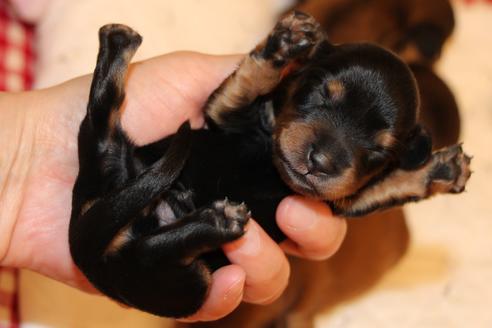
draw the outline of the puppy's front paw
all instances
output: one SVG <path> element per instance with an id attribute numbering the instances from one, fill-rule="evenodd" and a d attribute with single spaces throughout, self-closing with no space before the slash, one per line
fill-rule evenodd
<path id="1" fill-rule="evenodd" d="M 429 180 L 431 193 L 460 193 L 464 191 L 466 184 L 472 173 L 470 168 L 471 158 L 463 152 L 461 145 L 456 145 L 444 149 L 433 154 L 432 163 L 432 169 L 429 175 Z"/>
<path id="2" fill-rule="evenodd" d="M 226 199 L 213 202 L 213 208 L 217 214 L 215 223 L 218 228 L 224 231 L 225 234 L 229 235 L 234 238 L 236 238 L 244 234 L 244 227 L 248 221 L 251 217 L 251 213 L 247 207 L 244 203 L 239 204 L 234 202 L 231 202 Z"/>
<path id="3" fill-rule="evenodd" d="M 311 49 L 325 37 L 319 24 L 313 17 L 298 11 L 294 11 L 277 23 L 274 29 L 268 37 L 263 49 L 261 53 L 265 59 L 272 59 L 275 66 L 284 66 L 290 59 L 294 59 L 306 54 Z"/>

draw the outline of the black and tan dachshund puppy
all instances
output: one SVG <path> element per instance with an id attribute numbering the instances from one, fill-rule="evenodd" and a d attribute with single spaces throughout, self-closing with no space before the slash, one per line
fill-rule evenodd
<path id="1" fill-rule="evenodd" d="M 71 252 L 75 262 L 95 287 L 117 301 L 157 315 L 179 317 L 190 315 L 200 308 L 208 292 L 211 270 L 227 263 L 220 246 L 241 236 L 251 213 L 275 240 L 284 239 L 274 220 L 275 210 L 281 199 L 294 192 L 326 201 L 339 216 L 358 216 L 380 209 L 426 198 L 437 193 L 458 193 L 463 191 L 470 174 L 468 158 L 458 145 L 431 153 L 431 140 L 417 122 L 419 100 L 414 79 L 408 67 L 392 53 L 370 44 L 334 45 L 328 42 L 316 21 L 308 15 L 296 12 L 281 20 L 264 42 L 252 51 L 213 94 L 205 106 L 207 128 L 192 131 L 185 122 L 176 134 L 143 147 L 135 146 L 121 128 L 119 108 L 124 100 L 124 81 L 129 62 L 141 42 L 141 37 L 129 28 L 121 25 L 108 25 L 100 29 L 100 48 L 86 114 L 79 131 L 79 151 L 80 171 L 74 188 L 72 213 L 69 235 Z"/>

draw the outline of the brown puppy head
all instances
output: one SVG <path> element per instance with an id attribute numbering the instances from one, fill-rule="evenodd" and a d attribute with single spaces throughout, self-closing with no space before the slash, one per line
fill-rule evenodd
<path id="1" fill-rule="evenodd" d="M 296 192 L 325 200 L 335 200 L 354 194 L 388 166 L 395 165 L 409 169 L 420 165 L 427 160 L 431 149 L 430 139 L 416 123 L 419 100 L 415 80 L 406 65 L 391 53 L 381 48 L 369 44 L 334 46 L 327 43 L 321 46 L 314 57 L 308 64 L 285 79 L 274 95 L 275 124 L 273 133 L 274 161 L 285 182 Z"/>

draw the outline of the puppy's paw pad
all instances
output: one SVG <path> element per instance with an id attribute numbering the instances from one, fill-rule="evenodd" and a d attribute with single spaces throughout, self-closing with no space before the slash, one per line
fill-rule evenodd
<path id="1" fill-rule="evenodd" d="M 273 31 L 269 36 L 265 48 L 265 57 L 272 58 L 277 65 L 284 65 L 288 59 L 296 58 L 301 55 L 311 48 L 323 38 L 323 32 L 316 20 L 312 17 L 299 11 L 295 11 L 278 22 Z"/>
<path id="2" fill-rule="evenodd" d="M 244 203 L 239 204 L 234 202 L 231 202 L 226 199 L 224 200 L 214 202 L 214 208 L 223 219 L 222 222 L 219 223 L 222 229 L 226 230 L 234 234 L 242 235 L 244 232 L 244 227 L 250 218 L 251 214 L 247 207 Z"/>
<path id="3" fill-rule="evenodd" d="M 244 224 L 248 221 L 251 215 L 249 210 L 245 204 L 243 203 L 239 204 L 233 203 L 229 203 L 224 209 L 224 213 L 226 217 L 226 218 L 240 222 Z"/>
<path id="4" fill-rule="evenodd" d="M 456 145 L 444 149 L 435 154 L 433 159 L 434 163 L 430 176 L 432 187 L 435 192 L 461 193 L 465 190 L 466 184 L 472 173 L 470 168 L 471 160 L 472 158 L 463 152 L 461 145 Z"/>

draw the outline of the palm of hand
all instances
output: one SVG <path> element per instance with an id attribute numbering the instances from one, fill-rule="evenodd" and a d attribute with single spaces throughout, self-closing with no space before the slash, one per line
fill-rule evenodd
<path id="1" fill-rule="evenodd" d="M 31 93 L 28 97 L 35 100 L 28 107 L 21 152 L 28 158 L 25 170 L 25 179 L 16 184 L 23 188 L 12 193 L 20 197 L 12 203 L 21 205 L 11 211 L 17 219 L 9 248 L 2 265 L 25 268 L 36 271 L 54 279 L 87 291 L 95 291 L 74 265 L 68 247 L 68 229 L 71 207 L 72 188 L 78 172 L 77 141 L 78 128 L 84 115 L 89 92 L 90 76 L 85 76 L 46 90 Z M 193 128 L 203 124 L 202 107 L 213 90 L 230 74 L 240 57 L 236 56 L 220 57 L 188 53 L 177 53 L 154 58 L 131 66 L 126 88 L 127 96 L 122 108 L 122 127 L 137 144 L 145 144 L 161 138 L 175 131 L 184 120 L 190 119 Z M 246 233 L 241 239 L 223 246 L 232 264 L 214 272 L 209 297 L 200 311 L 187 320 L 215 320 L 228 314 L 242 301 L 258 304 L 266 304 L 276 299 L 286 287 L 289 275 L 289 265 L 283 252 L 254 221 L 250 220 Z M 290 239 L 282 243 L 283 250 L 291 254 L 312 259 L 324 259 L 332 255 L 340 245 L 346 233 L 346 221 L 333 217 L 326 204 L 297 197 L 288 197 L 277 208 L 277 224 Z"/>
<path id="2" fill-rule="evenodd" d="M 30 268 L 48 276 L 87 290 L 92 289 L 73 264 L 68 247 L 68 221 L 70 217 L 72 190 L 78 170 L 77 149 L 77 139 L 78 127 L 85 114 L 85 102 L 88 97 L 89 77 L 66 83 L 82 83 L 86 85 L 84 95 L 74 95 L 74 99 L 67 99 L 64 107 L 54 107 L 29 113 L 29 127 L 34 134 L 34 143 L 31 149 L 25 149 L 31 152 L 31 161 L 24 189 L 22 201 L 9 252 L 5 261 L 14 266 Z M 224 69 L 214 69 L 214 58 L 185 53 L 156 58 L 133 66 L 127 88 L 129 96 L 124 106 L 123 126 L 137 143 L 142 144 L 155 140 L 173 132 L 185 119 L 190 118 L 195 126 L 201 125 L 202 119 L 200 110 L 207 97 L 224 77 Z M 223 60 L 215 62 L 218 65 L 233 67 Z M 231 57 L 231 61 L 236 61 L 238 57 Z M 65 84 L 56 88 L 67 88 Z"/>

